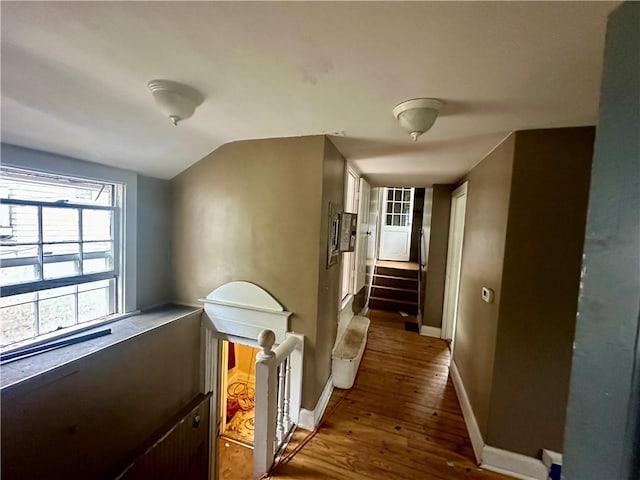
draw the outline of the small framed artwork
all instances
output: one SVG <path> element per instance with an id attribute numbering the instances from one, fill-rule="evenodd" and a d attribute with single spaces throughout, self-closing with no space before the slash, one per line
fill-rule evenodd
<path id="1" fill-rule="evenodd" d="M 327 260 L 327 269 L 338 263 L 340 253 L 339 249 L 340 231 L 340 217 L 339 210 L 334 202 L 329 202 L 328 223 Z"/>

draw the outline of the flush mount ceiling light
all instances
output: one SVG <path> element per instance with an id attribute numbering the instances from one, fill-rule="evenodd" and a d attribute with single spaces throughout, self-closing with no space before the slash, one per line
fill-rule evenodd
<path id="1" fill-rule="evenodd" d="M 397 105 L 393 110 L 393 114 L 399 122 L 401 127 L 410 134 L 414 142 L 417 141 L 418 137 L 430 129 L 434 123 L 441 108 L 444 104 L 441 100 L 430 98 L 418 98 L 405 101 Z"/>
<path id="2" fill-rule="evenodd" d="M 153 80 L 148 83 L 148 87 L 152 94 L 156 102 L 160 107 L 168 116 L 171 122 L 176 126 L 179 122 L 192 116 L 196 107 L 203 103 L 204 97 L 198 91 L 186 85 L 177 82 L 166 80 Z"/>

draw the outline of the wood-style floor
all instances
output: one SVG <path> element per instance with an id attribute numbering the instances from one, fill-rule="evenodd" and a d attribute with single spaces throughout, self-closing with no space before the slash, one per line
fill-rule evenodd
<path id="1" fill-rule="evenodd" d="M 443 341 L 404 331 L 404 319 L 397 314 L 390 312 L 372 311 L 367 348 L 354 387 L 349 391 L 335 390 L 326 412 L 323 425 L 301 450 L 286 463 L 277 467 L 270 478 L 281 480 L 325 479 L 386 480 L 392 479 L 431 480 L 470 479 L 477 480 L 505 480 L 509 477 L 480 469 L 476 464 L 459 405 L 448 371 L 449 350 Z M 295 435 L 290 450 L 301 443 L 310 432 L 299 430 Z"/>

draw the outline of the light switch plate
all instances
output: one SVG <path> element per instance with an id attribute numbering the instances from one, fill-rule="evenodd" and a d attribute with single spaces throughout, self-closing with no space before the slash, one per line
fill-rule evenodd
<path id="1" fill-rule="evenodd" d="M 486 287 L 482 287 L 482 291 L 481 296 L 482 296 L 482 300 L 488 303 L 493 303 L 494 295 L 494 291 L 491 289 Z"/>

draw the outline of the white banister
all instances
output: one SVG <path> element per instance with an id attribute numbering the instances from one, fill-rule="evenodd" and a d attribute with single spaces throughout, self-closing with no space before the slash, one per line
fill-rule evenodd
<path id="1" fill-rule="evenodd" d="M 262 330 L 257 340 L 262 350 L 256 355 L 255 382 L 255 419 L 254 442 L 254 478 L 259 479 L 272 468 L 275 456 L 286 440 L 298 417 L 301 393 L 303 337 L 292 333 L 279 345 L 273 350 L 276 339 L 274 332 L 270 330 Z"/>

